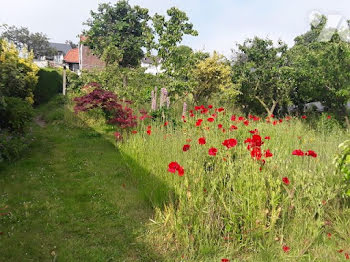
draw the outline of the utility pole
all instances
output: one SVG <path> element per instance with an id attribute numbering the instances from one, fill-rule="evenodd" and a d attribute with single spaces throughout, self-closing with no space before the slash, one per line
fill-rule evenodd
<path id="1" fill-rule="evenodd" d="M 66 67 L 64 64 L 63 69 L 63 92 L 62 92 L 65 97 L 66 93 Z"/>

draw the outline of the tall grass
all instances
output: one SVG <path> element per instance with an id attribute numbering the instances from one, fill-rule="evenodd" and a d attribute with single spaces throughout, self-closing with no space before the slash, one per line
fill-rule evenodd
<path id="1" fill-rule="evenodd" d="M 130 157 L 149 173 L 135 171 L 133 174 L 138 181 L 143 194 L 154 207 L 155 213 L 149 225 L 149 234 L 145 236 L 160 252 L 166 254 L 170 261 L 219 261 L 223 258 L 228 258 L 232 261 L 319 261 L 336 261 L 344 259 L 344 252 L 350 253 L 350 229 L 347 217 L 350 213 L 348 202 L 341 198 L 342 182 L 341 177 L 337 176 L 332 161 L 338 149 L 338 144 L 350 136 L 327 118 L 323 117 L 321 121 L 311 127 L 305 119 L 294 118 L 273 124 L 273 118 L 269 124 L 265 120 L 255 121 L 250 120 L 248 127 L 241 121 L 231 121 L 231 114 L 225 111 L 217 114 L 214 122 L 208 122 L 207 118 L 215 112 L 213 108 L 208 114 L 195 113 L 195 117 L 187 117 L 186 122 L 170 121 L 166 127 L 163 122 L 142 123 L 137 130 L 137 134 L 124 134 L 124 141 L 115 143 L 126 158 Z M 270 150 L 273 154 L 264 165 L 252 158 L 244 141 L 252 135 L 249 131 L 257 129 L 262 138 L 269 136 L 271 140 L 263 139 L 262 150 Z M 91 119 L 92 114 L 84 119 L 101 132 L 108 131 L 111 139 L 113 132 L 100 122 Z M 168 164 L 175 161 L 184 167 L 185 174 L 181 176 L 168 172 Z M 291 154 L 295 149 L 312 150 L 319 155 L 315 158 L 308 156 L 295 156 Z M 235 138 L 238 142 L 237 146 L 227 149 L 222 145 L 224 139 Z M 217 156 L 210 156 L 207 151 L 212 147 L 218 148 Z M 206 137 L 206 144 L 201 146 L 198 142 L 199 137 Z M 190 144 L 190 150 L 183 152 L 183 144 Z M 199 127 L 194 124 L 200 118 L 204 120 Z M 239 129 L 230 131 L 230 125 L 236 125 Z M 288 185 L 282 181 L 285 176 L 290 180 Z M 146 131 L 150 125 L 152 131 L 149 136 Z M 287 246 L 291 249 L 287 252 L 282 248 Z M 337 253 L 338 249 L 343 249 L 343 253 Z M 218 124 L 222 124 L 223 128 L 218 129 Z"/>
<path id="2" fill-rule="evenodd" d="M 341 178 L 335 175 L 332 163 L 338 145 L 348 135 L 339 129 L 328 129 L 323 132 L 318 132 L 308 126 L 303 119 L 292 119 L 275 125 L 261 121 L 251 121 L 247 127 L 242 121 L 231 122 L 229 114 L 219 113 L 212 124 L 206 120 L 208 115 L 197 115 L 181 125 L 174 128 L 171 124 L 165 127 L 163 123 L 153 124 L 151 135 L 146 134 L 146 127 L 141 128 L 138 134 L 133 135 L 120 147 L 124 153 L 131 157 L 174 190 L 169 197 L 165 194 L 156 194 L 161 188 L 152 187 L 152 181 L 146 181 L 145 193 L 153 203 L 166 203 L 163 207 L 156 206 L 156 216 L 150 226 L 151 230 L 150 238 L 157 243 L 164 252 L 183 253 L 185 258 L 208 260 L 224 257 L 247 259 L 251 256 L 269 260 L 269 256 L 293 261 L 300 258 L 317 256 L 316 248 L 323 245 L 329 246 L 327 234 L 335 231 L 327 223 L 345 210 L 349 215 L 349 210 L 341 206 Z M 244 140 L 252 135 L 248 131 L 257 129 L 262 137 L 269 136 L 271 140 L 265 140 L 262 149 L 273 152 L 273 157 L 266 159 L 266 164 L 262 166 L 260 162 L 252 159 Z M 182 177 L 167 171 L 168 163 L 176 161 L 186 170 Z M 313 150 L 319 155 L 315 158 L 306 156 L 293 156 L 291 152 L 296 149 Z M 227 138 L 236 138 L 239 144 L 233 148 L 227 149 L 221 144 Z M 350 243 L 347 228 L 345 240 L 338 235 L 331 236 L 339 242 Z M 212 147 L 218 148 L 217 156 L 209 156 L 208 149 Z M 198 144 L 199 137 L 205 137 L 207 142 L 204 146 Z M 185 152 L 181 149 L 184 144 L 191 144 L 190 150 Z M 196 127 L 195 122 L 199 117 L 204 120 L 200 127 Z M 282 177 L 288 177 L 290 184 L 286 185 L 282 181 Z M 283 245 L 292 248 L 287 253 L 282 250 Z M 228 130 L 231 125 L 236 125 L 239 129 L 232 131 Z M 226 132 L 218 128 L 218 124 L 222 124 Z M 153 196 L 166 197 L 158 200 Z M 318 129 L 322 130 L 322 122 Z"/>

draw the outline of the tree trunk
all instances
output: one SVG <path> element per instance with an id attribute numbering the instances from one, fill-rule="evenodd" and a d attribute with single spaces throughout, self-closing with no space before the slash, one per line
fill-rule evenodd
<path id="1" fill-rule="evenodd" d="M 273 100 L 272 101 L 273 103 L 271 108 L 268 107 L 264 101 L 257 96 L 254 97 L 259 101 L 266 111 L 268 115 L 268 116 L 272 115 L 277 105 L 277 101 Z"/>
<path id="2" fill-rule="evenodd" d="M 350 130 L 350 122 L 348 116 L 343 117 L 345 118 L 345 122 L 348 130 Z"/>
<path id="3" fill-rule="evenodd" d="M 127 88 L 128 82 L 128 78 L 127 73 L 124 73 L 123 76 L 123 88 Z"/>

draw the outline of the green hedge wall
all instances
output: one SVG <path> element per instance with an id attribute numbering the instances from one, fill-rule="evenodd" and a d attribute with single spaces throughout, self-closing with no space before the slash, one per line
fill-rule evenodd
<path id="1" fill-rule="evenodd" d="M 47 68 L 42 68 L 38 73 L 39 78 L 38 83 L 34 91 L 34 100 L 36 105 L 38 105 L 47 102 L 54 96 L 59 93 L 62 93 L 62 80 L 63 82 L 62 75 L 62 70 Z"/>

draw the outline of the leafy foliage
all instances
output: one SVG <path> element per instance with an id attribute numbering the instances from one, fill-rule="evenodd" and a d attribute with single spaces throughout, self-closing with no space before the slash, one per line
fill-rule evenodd
<path id="1" fill-rule="evenodd" d="M 0 109 L 0 128 L 5 129 L 5 128 L 13 132 L 20 133 L 24 133 L 26 128 L 28 124 L 32 119 L 33 115 L 33 109 L 31 105 L 26 101 L 20 98 L 14 97 L 5 97 L 5 102 L 6 106 L 2 109 Z"/>
<path id="2" fill-rule="evenodd" d="M 290 65 L 293 69 L 293 78 L 291 98 L 294 104 L 299 105 L 299 108 L 308 102 L 319 101 L 326 107 L 326 111 L 330 112 L 339 117 L 345 117 L 347 113 L 345 106 L 346 102 L 350 100 L 350 73 L 348 69 L 350 65 L 350 45 L 347 43 L 334 39 L 330 42 L 323 43 L 317 42 L 306 45 L 297 45 L 288 51 Z"/>
<path id="3" fill-rule="evenodd" d="M 177 48 L 177 44 L 181 42 L 184 35 L 188 35 L 197 36 L 198 32 L 193 29 L 193 24 L 188 22 L 189 20 L 185 12 L 182 11 L 175 7 L 173 7 L 166 11 L 169 17 L 168 21 L 164 16 L 157 14 L 156 13 L 152 19 L 155 33 L 158 40 L 154 45 L 155 49 L 157 50 L 158 54 L 162 61 L 162 67 L 165 71 L 171 75 L 175 72 L 174 67 L 178 66 L 180 61 L 178 61 L 182 54 L 188 54 L 190 50 L 187 48 Z"/>
<path id="4" fill-rule="evenodd" d="M 274 47 L 272 40 L 256 38 L 246 40 L 242 45 L 238 45 L 238 51 L 236 54 L 236 59 L 233 63 L 233 81 L 235 85 L 240 91 L 237 101 L 243 107 L 254 113 L 261 113 L 265 110 L 268 115 L 273 114 L 277 105 L 281 105 L 288 101 L 290 85 L 288 83 L 289 79 L 290 69 L 285 58 L 285 54 L 287 50 L 287 46 L 280 41 L 278 47 Z"/>
<path id="5" fill-rule="evenodd" d="M 221 91 L 224 93 L 230 91 L 232 92 L 231 69 L 229 65 L 223 60 L 223 56 L 221 56 L 215 52 L 214 52 L 213 56 L 199 62 L 193 70 L 193 78 L 196 84 L 193 91 L 194 100 L 197 102 L 204 99 L 210 99 L 211 95 L 217 92 Z M 235 95 L 235 92 L 231 93 Z"/>
<path id="6" fill-rule="evenodd" d="M 92 83 L 84 88 L 95 87 L 93 91 L 90 92 L 86 95 L 80 97 L 76 97 L 74 100 L 76 103 L 74 109 L 76 113 L 88 111 L 92 109 L 101 109 L 103 112 L 108 123 L 116 125 L 122 128 L 129 128 L 133 127 L 137 125 L 137 116 L 134 115 L 132 109 L 126 105 L 122 104 L 130 104 L 130 101 L 120 101 L 115 93 L 101 89 L 99 84 L 95 83 Z"/>
<path id="7" fill-rule="evenodd" d="M 38 78 L 38 83 L 34 90 L 34 96 L 35 104 L 41 104 L 47 102 L 56 95 L 60 93 L 62 93 L 62 74 L 59 70 L 46 68 L 43 68 L 39 70 L 38 74 L 39 80 Z"/>
<path id="8" fill-rule="evenodd" d="M 74 74 L 68 74 L 68 88 L 77 92 L 82 87 L 91 82 L 96 82 L 101 84 L 101 88 L 117 93 L 121 99 L 132 100 L 134 104 L 138 106 L 150 102 L 150 94 L 152 89 L 156 86 L 166 86 L 170 79 L 163 75 L 154 75 L 145 73 L 145 68 L 121 68 L 115 65 L 110 65 L 101 70 L 97 71 L 85 72 L 79 77 Z M 124 77 L 127 76 L 128 82 L 127 86 L 124 86 Z"/>
<path id="9" fill-rule="evenodd" d="M 0 163 L 4 161 L 13 161 L 19 159 L 24 150 L 27 149 L 30 143 L 31 138 L 30 134 L 22 135 L 24 134 L 13 133 L 6 130 L 1 130 L 0 128 Z"/>
<path id="10" fill-rule="evenodd" d="M 341 153 L 337 155 L 336 159 L 335 157 L 335 162 L 337 169 L 338 172 L 343 175 L 344 182 L 345 192 L 344 192 L 347 197 L 350 197 L 350 140 L 348 140 L 339 145 L 341 152 Z"/>
<path id="11" fill-rule="evenodd" d="M 34 102 L 33 97 L 33 92 L 37 83 L 38 79 L 36 75 L 38 71 L 38 67 L 32 62 L 32 55 L 26 52 L 24 58 L 20 57 L 18 51 L 13 45 L 9 44 L 4 40 L 0 40 L 0 93 L 4 96 L 18 97 L 26 100 L 32 104 Z"/>
<path id="12" fill-rule="evenodd" d="M 2 33 L 1 38 L 4 38 L 13 43 L 20 49 L 25 48 L 28 50 L 33 52 L 35 58 L 39 58 L 42 56 L 53 56 L 58 51 L 51 47 L 49 43 L 49 38 L 45 34 L 37 32 L 38 33 L 31 33 L 28 28 L 24 27 L 20 27 L 18 28 L 14 26 L 10 26 L 4 25 L 5 31 Z"/>
<path id="13" fill-rule="evenodd" d="M 147 9 L 137 6 L 131 7 L 128 1 L 122 0 L 113 5 L 109 3 L 104 3 L 99 5 L 97 12 L 91 11 L 91 18 L 85 24 L 90 28 L 82 33 L 87 37 L 85 44 L 91 48 L 95 54 L 104 59 L 108 65 L 116 63 L 123 67 L 135 67 L 139 65 L 141 60 L 144 56 L 143 48 L 148 47 L 150 29 L 148 25 L 149 17 Z"/>

